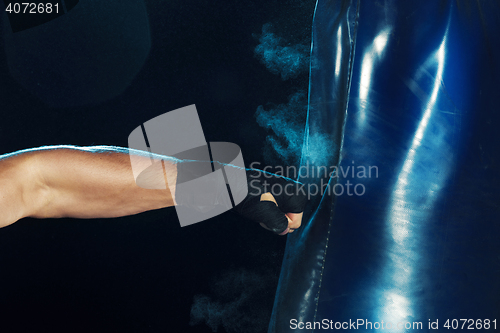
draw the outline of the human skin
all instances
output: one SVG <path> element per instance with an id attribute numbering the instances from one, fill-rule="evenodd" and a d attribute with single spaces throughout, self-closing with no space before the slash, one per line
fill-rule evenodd
<path id="1" fill-rule="evenodd" d="M 134 168 L 145 169 L 153 163 L 162 163 L 162 173 L 141 174 L 142 180 L 150 183 L 150 188 L 161 188 L 168 178 L 170 184 L 177 177 L 176 159 L 123 148 L 106 146 L 90 147 L 57 146 L 32 149 L 0 156 L 0 227 L 5 227 L 25 217 L 40 218 L 111 218 L 137 214 L 143 212 L 176 205 L 173 193 L 176 187 L 164 185 L 164 189 L 147 189 L 136 185 L 130 155 L 134 155 Z M 302 214 L 286 214 L 291 232 L 301 225 Z M 266 193 L 261 196 L 261 200 L 268 200 L 276 202 L 270 193 Z"/>

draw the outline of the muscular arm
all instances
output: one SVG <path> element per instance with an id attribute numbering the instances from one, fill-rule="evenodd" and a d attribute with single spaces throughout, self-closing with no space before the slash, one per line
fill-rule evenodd
<path id="1" fill-rule="evenodd" d="M 177 175 L 176 160 L 165 156 L 153 155 L 144 152 L 109 146 L 89 147 L 58 146 L 56 147 L 43 147 L 0 156 L 0 228 L 11 224 L 24 217 L 45 218 L 59 218 L 63 217 L 82 218 L 108 218 L 125 216 L 175 205 L 175 199 L 170 190 L 175 193 L 175 186 L 166 186 L 167 179 L 174 185 Z M 302 214 L 286 213 L 290 232 L 301 226 Z M 270 193 L 261 194 L 261 200 L 276 201 Z M 133 173 L 138 171 L 142 171 L 137 179 L 141 187 L 136 184 Z M 131 163 L 131 154 L 133 156 L 134 170 Z"/>
<path id="2" fill-rule="evenodd" d="M 69 217 L 78 218 L 106 218 L 130 215 L 174 205 L 174 199 L 169 189 L 155 190 L 140 188 L 135 182 L 128 149 L 114 147 L 94 147 L 86 148 L 65 146 L 67 147 L 48 147 L 24 151 L 16 154 L 11 154 L 0 157 L 0 227 L 6 226 L 24 217 L 47 218 Z M 162 162 L 169 179 L 175 179 L 176 167 L 172 160 L 156 158 L 156 162 Z M 140 152 L 132 151 L 135 157 L 134 163 L 143 163 L 145 167 L 151 163 L 151 158 L 145 154 L 141 156 Z M 157 173 L 151 175 L 149 181 L 153 183 L 165 183 L 165 173 Z"/>

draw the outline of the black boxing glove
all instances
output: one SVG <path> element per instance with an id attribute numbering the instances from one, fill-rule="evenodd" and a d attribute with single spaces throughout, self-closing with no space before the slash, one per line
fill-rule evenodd
<path id="1" fill-rule="evenodd" d="M 303 212 L 307 199 L 306 193 L 303 184 L 288 178 L 258 170 L 250 169 L 247 172 L 248 194 L 244 200 L 234 208 L 234 211 L 248 219 L 261 223 L 266 228 L 277 234 L 282 235 L 288 233 L 288 221 L 285 215 L 287 213 L 299 213 Z M 276 200 L 277 206 L 274 202 L 260 199 L 263 193 L 271 193 Z"/>

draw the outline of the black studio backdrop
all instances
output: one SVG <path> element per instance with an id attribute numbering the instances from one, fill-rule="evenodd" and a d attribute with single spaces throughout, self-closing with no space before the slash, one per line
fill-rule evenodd
<path id="1" fill-rule="evenodd" d="M 229 305 L 236 308 L 221 315 L 233 318 L 210 322 L 220 332 L 256 332 L 265 330 L 271 313 L 286 237 L 277 237 L 229 212 L 205 222 L 181 229 L 174 208 L 170 208 L 117 219 L 76 220 L 72 219 L 45 220 L 25 219 L 0 230 L 0 332 L 211 332 L 204 322 L 190 326 L 190 312 L 196 296 L 201 295 L 222 307 Z M 207 141 L 228 141 L 240 145 L 246 162 L 263 161 L 262 152 L 267 132 L 257 125 L 254 114 L 258 106 L 269 102 L 284 103 L 295 88 L 307 88 L 307 75 L 285 82 L 277 75 L 272 74 L 253 56 L 258 40 L 252 35 L 261 33 L 263 24 L 276 23 L 277 33 L 303 38 L 309 36 L 314 2 L 292 1 L 149 1 L 144 2 L 150 33 L 149 50 L 144 59 L 144 64 L 123 91 L 111 99 L 83 105 L 67 105 L 80 96 L 56 96 L 58 92 L 65 93 L 67 86 L 60 86 L 50 95 L 44 84 L 50 84 L 53 73 L 35 72 L 33 79 L 23 66 L 23 53 L 9 51 L 7 15 L 2 12 L 0 66 L 0 154 L 38 146 L 65 144 L 126 146 L 129 133 L 140 124 L 162 113 L 196 103 Z M 105 27 L 123 19 L 112 6 L 126 6 L 126 1 L 107 1 L 106 12 L 97 13 L 107 20 Z M 45 59 L 56 62 L 58 54 L 38 53 L 25 44 L 32 64 Z M 139 44 L 148 46 L 148 40 L 140 40 L 146 31 L 124 27 L 128 38 L 137 39 Z M 96 93 L 106 88 L 104 70 L 101 77 L 88 77 Z M 122 66 L 126 80 L 127 59 L 117 56 L 112 63 L 98 65 L 115 69 Z M 90 43 L 87 36 L 75 36 L 73 47 Z M 23 85 L 12 77 L 13 71 L 31 83 Z M 93 53 L 97 63 L 107 56 Z M 109 47 L 116 43 L 118 48 L 124 45 L 109 40 Z M 82 58 L 80 62 L 91 64 L 91 60 Z M 9 68 L 17 57 L 16 68 Z M 55 24 L 63 16 L 46 24 Z M 250 296 L 242 300 L 242 292 Z M 32 41 L 37 44 L 44 36 Z M 242 285 L 250 281 L 250 288 Z"/>

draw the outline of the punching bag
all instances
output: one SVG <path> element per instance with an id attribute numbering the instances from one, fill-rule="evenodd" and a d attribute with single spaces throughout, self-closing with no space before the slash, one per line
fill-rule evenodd
<path id="1" fill-rule="evenodd" d="M 314 16 L 308 121 L 301 165 L 311 170 L 326 167 L 337 172 L 315 174 L 300 180 L 311 186 L 319 186 L 321 193 L 312 198 L 301 229 L 289 236 L 270 325 L 269 332 L 317 332 L 343 330 L 413 332 L 499 329 L 500 314 L 500 119 L 498 92 L 500 84 L 500 20 L 500 4 L 496 1 L 412 1 L 318 0 Z M 332 156 L 317 157 L 314 150 L 327 144 Z"/>
<path id="2" fill-rule="evenodd" d="M 59 12 L 66 11 L 55 18 L 42 23 L 34 19 L 32 26 L 26 24 L 20 28 L 4 11 L 3 18 L 3 29 L 5 50 L 9 71 L 13 78 L 27 90 L 51 107 L 70 107 L 101 103 L 122 93 L 142 67 L 148 55 L 151 45 L 149 26 L 146 9 L 142 0 L 128 0 L 124 1 L 112 0 L 91 0 L 65 1 L 66 6 L 59 6 Z M 37 19 L 39 14 L 35 13 L 31 16 Z"/>

